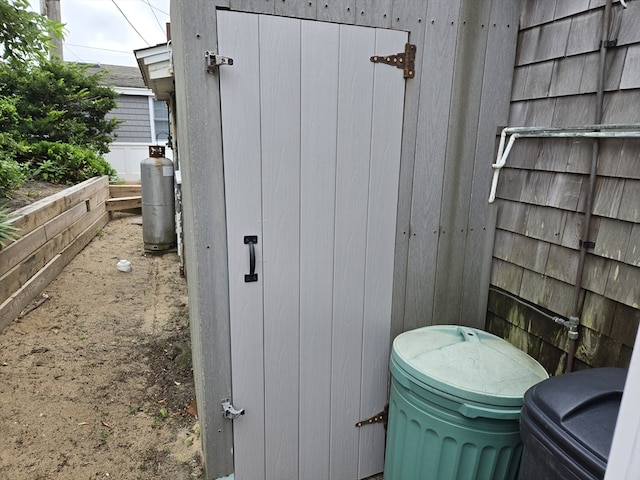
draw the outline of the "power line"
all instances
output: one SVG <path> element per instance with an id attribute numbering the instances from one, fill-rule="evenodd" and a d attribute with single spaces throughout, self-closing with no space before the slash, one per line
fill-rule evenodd
<path id="1" fill-rule="evenodd" d="M 151 5 L 150 0 L 141 0 L 142 2 L 149 6 L 150 9 L 159 27 L 163 32 L 164 33 L 166 33 L 164 28 L 162 26 L 156 14 L 153 6 Z"/>
<path id="2" fill-rule="evenodd" d="M 118 53 L 132 54 L 134 52 L 130 51 L 126 51 L 111 49 L 97 47 L 93 47 L 85 45 L 81 45 L 69 43 L 65 43 L 65 45 L 68 45 L 76 47 L 83 48 L 98 50 L 113 52 Z"/>
<path id="3" fill-rule="evenodd" d="M 111 0 L 112 2 L 116 7 L 125 19 L 133 29 L 144 42 L 150 47 L 151 45 L 141 34 L 135 27 L 132 23 L 124 13 L 115 1 L 116 0 Z"/>
<path id="4" fill-rule="evenodd" d="M 167 16 L 168 17 L 170 17 L 170 14 L 164 11 L 156 6 L 151 4 L 150 1 L 151 0 L 140 0 L 142 1 L 145 3 L 146 3 L 154 10 L 156 10 L 161 13 Z"/>
<path id="5" fill-rule="evenodd" d="M 74 51 L 68 48 L 68 44 L 64 43 L 66 44 L 63 44 L 63 48 L 74 56 L 78 61 L 83 62 L 85 61 L 77 55 Z"/>

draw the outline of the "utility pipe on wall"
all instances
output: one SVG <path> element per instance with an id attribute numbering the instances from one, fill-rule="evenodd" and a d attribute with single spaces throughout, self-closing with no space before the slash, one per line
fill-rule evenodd
<path id="1" fill-rule="evenodd" d="M 518 138 L 640 138 L 640 124 L 611 124 L 607 125 L 594 125 L 563 127 L 543 127 L 539 126 L 529 127 L 507 127 L 502 130 L 496 161 L 492 166 L 494 170 L 488 203 L 493 203 L 495 199 L 500 171 L 505 166 L 513 145 Z M 509 141 L 505 141 L 508 135 Z"/>
<path id="2" fill-rule="evenodd" d="M 597 143 L 600 138 L 640 138 L 640 124 L 613 124 L 607 125 L 598 124 L 592 125 L 569 127 L 508 127 L 503 129 L 500 139 L 496 161 L 493 165 L 494 171 L 488 203 L 492 204 L 495 200 L 500 171 L 506 164 L 509 155 L 517 138 L 594 138 L 588 195 L 585 210 L 585 219 L 582 238 L 586 239 L 589 232 L 597 172 L 597 162 L 599 155 L 599 147 Z M 566 372 L 572 372 L 578 335 L 579 320 L 582 308 L 579 301 L 584 269 L 584 260 L 588 243 L 581 239 L 579 263 L 575 283 L 572 315 L 566 320 L 560 317 L 549 316 L 557 323 L 568 329 L 569 343 Z M 508 143 L 506 139 L 509 135 Z"/>
<path id="3" fill-rule="evenodd" d="M 579 336 L 578 328 L 583 311 L 584 302 L 580 301 L 584 271 L 584 266 L 587 249 L 592 248 L 595 244 L 589 240 L 592 213 L 600 151 L 600 138 L 594 138 L 593 143 L 588 192 L 585 207 L 585 216 L 583 224 L 582 238 L 580 242 L 579 258 L 574 285 L 573 307 L 570 319 L 571 323 L 569 330 L 569 346 L 567 358 L 566 373 L 573 371 L 578 336 Z M 604 90 L 606 59 L 606 52 L 609 42 L 612 0 L 606 0 L 602 22 L 599 56 L 599 63 L 597 84 L 595 118 L 594 123 L 601 124 L 603 116 Z"/>
<path id="4" fill-rule="evenodd" d="M 517 138 L 535 138 L 550 137 L 561 138 L 582 137 L 593 138 L 592 157 L 589 179 L 589 185 L 585 208 L 585 217 L 582 238 L 580 242 L 579 260 L 574 287 L 574 293 L 572 313 L 568 320 L 564 321 L 554 318 L 556 322 L 564 325 L 569 331 L 569 346 L 567 360 L 566 373 L 573 370 L 580 320 L 583 304 L 580 300 L 585 259 L 587 248 L 592 248 L 593 243 L 586 240 L 589 235 L 597 175 L 597 171 L 600 148 L 600 138 L 640 138 L 640 124 L 631 124 L 627 125 L 617 124 L 605 125 L 601 124 L 603 116 L 605 70 L 606 62 L 606 49 L 610 46 L 615 46 L 617 39 L 610 41 L 612 0 L 606 0 L 601 31 L 600 53 L 596 97 L 595 125 L 591 125 L 572 127 L 512 127 L 503 129 L 500 140 L 496 162 L 493 166 L 494 171 L 489 199 L 489 203 L 494 203 L 500 171 L 505 165 L 508 157 Z M 627 8 L 627 4 L 621 1 L 622 8 Z M 510 136 L 507 144 L 506 136 Z"/>

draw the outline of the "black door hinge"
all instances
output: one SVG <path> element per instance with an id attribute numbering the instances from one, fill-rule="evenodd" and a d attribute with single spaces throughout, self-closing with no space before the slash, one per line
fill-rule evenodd
<path id="1" fill-rule="evenodd" d="M 389 405 L 387 404 L 384 409 L 384 410 L 369 418 L 365 420 L 361 420 L 354 425 L 359 428 L 365 425 L 376 423 L 383 423 L 386 430 L 386 428 L 388 415 L 388 411 Z"/>

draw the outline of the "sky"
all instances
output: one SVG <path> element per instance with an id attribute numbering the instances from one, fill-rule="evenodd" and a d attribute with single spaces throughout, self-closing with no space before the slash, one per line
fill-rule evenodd
<path id="1" fill-rule="evenodd" d="M 166 30 L 165 25 L 169 20 L 169 0 L 60 0 L 62 21 L 65 25 L 64 60 L 74 62 L 137 66 L 133 51 L 166 42 Z M 39 0 L 30 0 L 34 10 L 39 11 Z"/>

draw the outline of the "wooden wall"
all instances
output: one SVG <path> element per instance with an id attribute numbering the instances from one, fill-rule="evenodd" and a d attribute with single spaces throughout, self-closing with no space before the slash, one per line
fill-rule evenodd
<path id="1" fill-rule="evenodd" d="M 592 151 L 593 139 L 522 139 L 517 142 L 501 175 L 498 189 L 497 220 L 491 277 L 491 285 L 565 318 L 571 314 Z M 576 367 L 628 366 L 640 315 L 640 139 L 606 139 L 601 142 L 591 229 L 588 240 L 595 241 L 595 248 L 588 250 L 580 300 L 582 308 Z M 508 126 L 575 126 L 595 123 L 599 49 L 605 0 L 562 1 L 558 0 L 524 0 L 522 9 Z M 607 49 L 603 117 L 602 124 L 640 124 L 640 1 L 629 1 L 625 11 L 617 0 L 613 5 L 612 23 L 617 46 Z M 489 297 L 488 329 L 508 339 L 534 356 L 552 373 L 560 373 L 564 367 L 568 345 L 566 330 L 493 289 Z"/>
<path id="2" fill-rule="evenodd" d="M 434 0 L 426 1 L 380 0 L 310 1 L 288 0 L 195 0 L 187 2 L 172 2 L 171 11 L 178 131 L 177 142 L 183 182 L 184 224 L 186 269 L 188 273 L 195 376 L 208 477 L 215 478 L 232 472 L 231 423 L 220 416 L 221 400 L 231 396 L 229 333 L 228 277 L 218 77 L 204 72 L 204 51 L 217 50 L 216 11 L 220 8 L 366 26 L 408 30 L 410 42 L 417 45 L 416 74 L 406 85 L 394 271 L 392 337 L 403 331 L 430 324 L 457 324 L 484 327 L 491 251 L 484 246 L 492 240 L 492 225 L 486 211 L 497 126 L 507 124 L 520 2 L 511 0 Z"/>
<path id="3" fill-rule="evenodd" d="M 12 243 L 0 249 L 0 331 L 10 324 L 33 299 L 39 295 L 77 253 L 83 249 L 102 227 L 108 222 L 109 218 L 105 203 L 109 195 L 109 181 L 107 176 L 90 179 L 13 212 L 12 225 L 19 229 L 18 238 Z"/>

